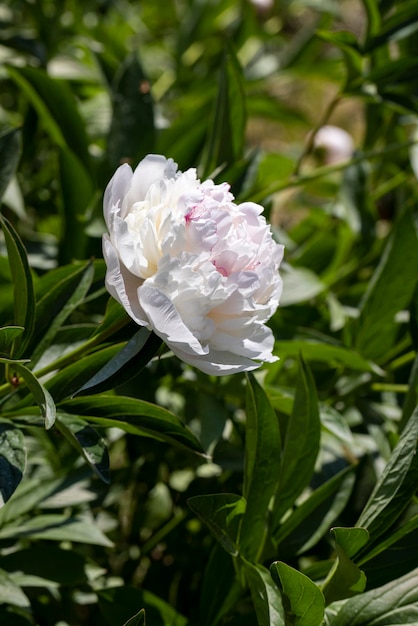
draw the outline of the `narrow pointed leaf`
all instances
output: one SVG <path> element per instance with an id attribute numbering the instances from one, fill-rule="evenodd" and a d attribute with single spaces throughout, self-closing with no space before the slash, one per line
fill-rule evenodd
<path id="1" fill-rule="evenodd" d="M 121 396 L 101 395 L 92 397 L 78 398 L 62 403 L 59 408 L 69 413 L 82 416 L 87 421 L 106 427 L 117 427 L 127 432 L 139 435 L 151 437 L 161 441 L 165 441 L 184 446 L 191 451 L 204 454 L 204 450 L 195 436 L 174 414 L 167 410 L 151 403 L 136 399 Z"/>
<path id="2" fill-rule="evenodd" d="M 406 213 L 397 223 L 391 236 L 361 304 L 355 343 L 356 349 L 366 358 L 378 361 L 383 358 L 394 345 L 399 331 L 399 327 L 395 320 L 396 313 L 409 307 L 418 279 L 418 240 L 414 220 L 410 214 Z"/>
<path id="3" fill-rule="evenodd" d="M 367 529 L 374 540 L 384 532 L 389 529 L 410 502 L 416 491 L 418 480 L 418 406 L 411 416 L 388 462 L 358 520 L 356 525 Z"/>
<path id="4" fill-rule="evenodd" d="M 319 450 L 320 436 L 320 421 L 317 395 L 314 381 L 311 372 L 301 357 L 299 363 L 299 371 L 292 413 L 286 428 L 282 454 L 278 489 L 273 511 L 273 529 L 277 528 L 283 515 L 310 482 Z"/>
<path id="5" fill-rule="evenodd" d="M 9 355 L 14 341 L 23 333 L 24 329 L 22 326 L 8 326 L 0 328 L 0 355 Z"/>
<path id="6" fill-rule="evenodd" d="M 0 203 L 8 185 L 10 182 L 14 174 L 18 164 L 20 153 L 20 129 L 12 129 L 5 132 L 0 135 Z"/>
<path id="7" fill-rule="evenodd" d="M 134 165 L 147 154 L 153 150 L 155 135 L 153 105 L 149 82 L 139 61 L 137 54 L 133 53 L 126 58 L 118 69 L 111 90 L 111 94 L 113 110 L 108 140 L 107 155 L 109 172 L 112 172 L 125 161 Z"/>
<path id="8" fill-rule="evenodd" d="M 327 604 L 350 597 L 364 591 L 366 584 L 366 577 L 364 573 L 351 559 L 349 554 L 354 553 L 367 542 L 369 536 L 366 530 L 361 528 L 347 529 L 342 528 L 331 531 L 334 537 L 337 558 L 333 567 L 323 585 L 322 589 Z"/>
<path id="9" fill-rule="evenodd" d="M 145 626 L 146 622 L 145 621 L 145 610 L 143 609 L 140 611 L 130 619 L 129 620 L 125 622 L 124 626 Z"/>
<path id="10" fill-rule="evenodd" d="M 241 157 L 244 145 L 244 135 L 246 119 L 245 96 L 241 66 L 231 47 L 228 47 L 225 53 L 223 64 L 220 71 L 219 86 L 214 115 L 209 134 L 204 162 L 204 171 L 207 176 L 219 166 L 234 164 Z"/>
<path id="11" fill-rule="evenodd" d="M 251 373 L 247 379 L 246 410 L 246 442 L 243 495 L 247 502 L 247 507 L 242 522 L 240 540 L 240 552 L 249 560 L 256 561 L 262 550 L 268 531 L 269 504 L 276 490 L 280 467 L 280 457 L 281 445 L 279 425 L 278 419 L 264 391 Z"/>
<path id="12" fill-rule="evenodd" d="M 16 326 L 21 326 L 25 329 L 21 336 L 17 339 L 13 352 L 13 356 L 17 357 L 21 356 L 25 348 L 33 333 L 35 316 L 35 302 L 32 275 L 30 270 L 26 252 L 22 242 L 20 238 L 10 223 L 4 217 L 0 215 L 0 221 L 5 238 L 9 262 L 14 288 L 14 322 Z"/>
<path id="13" fill-rule="evenodd" d="M 74 394 L 75 396 L 99 393 L 109 390 L 126 382 L 141 371 L 157 353 L 162 344 L 162 340 L 156 335 L 143 327 L 131 338 L 128 342 L 111 360 Z"/>

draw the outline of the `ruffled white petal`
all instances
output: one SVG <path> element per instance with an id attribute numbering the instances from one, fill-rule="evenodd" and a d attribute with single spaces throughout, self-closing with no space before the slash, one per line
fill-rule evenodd
<path id="1" fill-rule="evenodd" d="M 210 374 L 218 375 L 254 369 L 262 363 L 277 360 L 272 354 L 274 340 L 272 332 L 265 324 L 278 307 L 282 284 L 278 271 L 283 255 L 283 247 L 275 243 L 260 206 L 249 202 L 237 206 L 227 184 L 216 185 L 210 180 L 200 183 L 193 168 L 181 174 L 173 160 L 157 155 L 148 155 L 133 172 L 128 166 L 120 167 L 106 189 L 104 201 L 104 212 L 109 234 L 104 236 L 103 251 L 107 266 L 106 285 L 112 296 L 119 300 L 133 319 L 139 324 L 154 330 L 180 359 Z"/>

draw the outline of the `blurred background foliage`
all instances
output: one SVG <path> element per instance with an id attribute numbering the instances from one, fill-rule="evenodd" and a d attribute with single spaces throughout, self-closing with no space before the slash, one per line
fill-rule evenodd
<path id="1" fill-rule="evenodd" d="M 120 162 L 135 164 L 150 151 L 173 157 L 182 169 L 197 167 L 200 176 L 229 181 L 238 200 L 262 202 L 278 240 L 286 245 L 283 303 L 272 320 L 280 360 L 255 374 L 278 418 L 283 442 L 293 427 L 293 445 L 283 455 L 288 462 L 295 453 L 300 484 L 278 515 L 264 553 L 254 560 L 267 566 L 277 557 L 315 581 L 324 581 L 337 556 L 330 526 L 354 527 L 417 402 L 417 294 L 418 56 L 417 52 L 418 8 L 414 0 L 258 0 L 167 0 L 163 2 L 118 0 L 10 0 L 0 6 L 0 184 L 4 236 L 0 241 L 0 323 L 10 325 L 20 292 L 33 283 L 36 313 L 20 355 L 28 358 L 61 410 L 56 428 L 44 432 L 31 393 L 7 386 L 8 333 L 0 335 L 0 363 L 6 378 L 0 390 L 3 415 L 0 431 L 5 476 L 12 462 L 25 476 L 6 477 L 5 501 L 17 490 L 0 512 L 0 621 L 6 625 L 35 624 L 50 626 L 108 624 L 143 623 L 142 607 L 150 625 L 278 624 L 238 585 L 230 555 L 220 549 L 204 522 L 211 518 L 200 502 L 187 506 L 190 497 L 219 493 L 242 494 L 245 434 L 244 376 L 213 380 L 165 354 L 132 378 L 113 383 L 128 425 L 116 429 L 116 406 L 69 399 L 137 330 L 108 307 L 106 332 L 99 330 L 107 306 L 101 250 L 103 190 Z M 417 564 L 416 466 L 399 478 L 404 488 L 366 548 L 351 551 L 337 538 L 367 577 L 368 592 L 410 572 Z M 128 421 L 142 405 L 129 405 L 128 400 L 149 402 L 186 422 L 188 435 L 164 412 L 154 416 L 171 427 Z M 14 230 L 24 243 L 30 265 L 19 272 L 9 260 Z M 320 426 L 314 426 L 314 409 L 297 425 L 295 395 L 319 407 Z M 329 134 L 320 140 L 320 129 L 333 125 L 347 131 L 353 144 L 334 146 Z M 335 578 L 325 594 L 329 602 L 351 595 Z M 81 345 L 78 363 L 55 360 Z M 110 458 L 107 462 L 101 438 L 84 427 L 91 424 L 105 437 Z M 256 571 L 246 569 L 251 592 Z M 301 356 L 312 372 L 304 377 Z M 15 249 L 18 266 L 24 254 Z"/>

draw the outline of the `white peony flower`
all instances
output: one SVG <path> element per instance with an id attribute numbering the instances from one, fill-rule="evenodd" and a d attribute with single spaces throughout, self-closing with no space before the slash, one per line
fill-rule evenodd
<path id="1" fill-rule="evenodd" d="M 249 202 L 236 205 L 227 184 L 215 185 L 210 179 L 202 183 L 197 179 L 195 168 L 179 173 L 173 160 L 159 155 L 148 155 L 133 172 L 127 164 L 120 166 L 106 189 L 104 199 L 104 215 L 109 233 L 103 236 L 103 253 L 107 265 L 106 284 L 109 293 L 118 300 L 136 323 L 154 331 L 180 359 L 210 374 L 220 375 L 254 369 L 264 362 L 273 362 L 272 350 L 274 341 L 272 332 L 265 324 L 278 307 L 282 284 L 278 271 L 284 248 L 275 242 L 262 214 L 262 206 Z"/>

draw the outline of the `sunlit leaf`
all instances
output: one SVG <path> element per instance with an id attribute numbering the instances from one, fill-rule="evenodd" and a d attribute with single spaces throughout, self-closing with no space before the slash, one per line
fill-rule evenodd
<path id="1" fill-rule="evenodd" d="M 291 623 L 297 626 L 321 626 L 324 617 L 325 601 L 322 593 L 315 583 L 314 583 L 306 576 L 285 563 L 277 561 L 270 566 L 270 570 L 273 578 L 281 591 L 286 617 L 286 624 Z"/>

